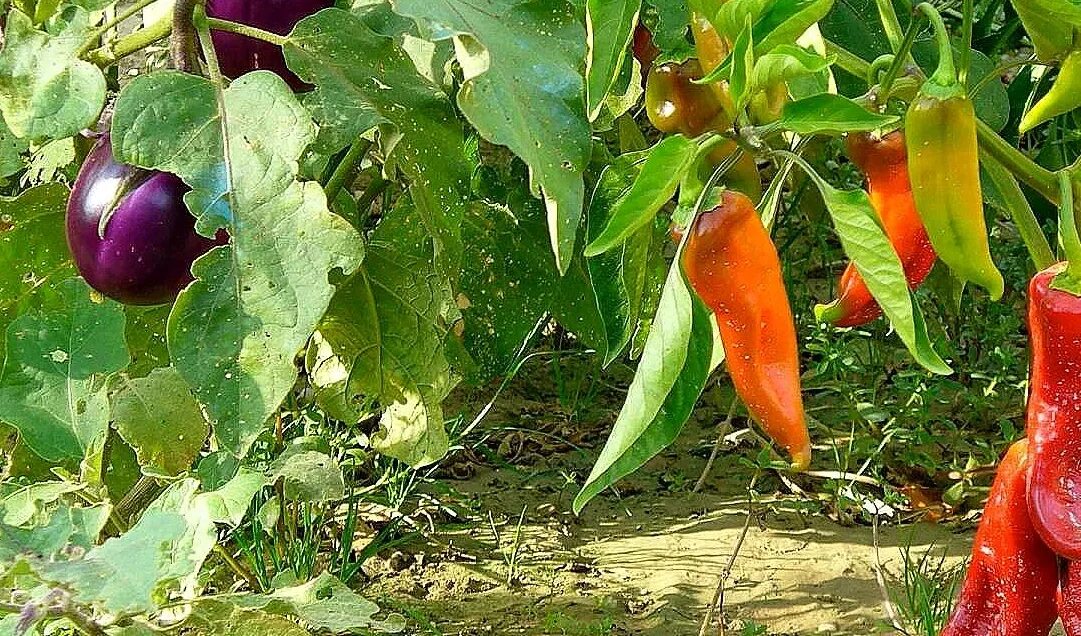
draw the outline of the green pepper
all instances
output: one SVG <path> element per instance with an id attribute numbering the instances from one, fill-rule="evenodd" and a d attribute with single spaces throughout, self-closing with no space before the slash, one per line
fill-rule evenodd
<path id="1" fill-rule="evenodd" d="M 991 259 L 980 184 L 975 109 L 956 73 L 949 37 L 941 17 L 929 3 L 921 3 L 918 8 L 928 16 L 936 30 L 940 57 L 938 69 L 924 84 L 908 109 L 905 120 L 910 178 L 917 211 L 926 228 L 933 247 L 943 262 L 961 279 L 985 288 L 993 299 L 1001 298 L 1005 282 Z"/>
<path id="2" fill-rule="evenodd" d="M 1081 106 L 1081 46 L 1081 7 L 1068 0 L 1013 0 L 1014 7 L 1034 47 L 1037 58 L 1043 63 L 1062 62 L 1058 76 L 1049 92 L 1030 108 L 1020 122 L 1019 131 L 1023 133 L 1057 116 Z"/>

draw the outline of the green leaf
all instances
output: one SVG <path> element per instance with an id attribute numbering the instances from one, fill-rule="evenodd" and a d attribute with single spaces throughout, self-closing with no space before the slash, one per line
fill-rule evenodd
<path id="1" fill-rule="evenodd" d="M 136 525 L 123 535 L 108 540 L 103 544 L 91 550 L 80 560 L 49 562 L 33 562 L 31 566 L 47 581 L 67 586 L 79 601 L 96 605 L 113 614 L 152 612 L 164 598 L 159 588 L 173 579 L 170 569 L 176 559 L 187 558 L 174 552 L 173 544 L 184 532 L 186 525 L 183 518 L 176 514 L 153 510 L 145 513 Z"/>
<path id="2" fill-rule="evenodd" d="M 268 477 L 272 482 L 280 478 L 284 481 L 285 496 L 292 501 L 319 503 L 338 500 L 345 496 L 345 486 L 343 473 L 338 463 L 325 453 L 310 451 L 291 452 L 287 450 L 273 462 L 268 470 Z"/>
<path id="3" fill-rule="evenodd" d="M 374 401 L 386 407 L 380 422 L 380 430 L 373 438 L 373 446 L 380 452 L 416 466 L 429 464 L 443 457 L 449 444 L 444 425 L 441 403 L 453 385 L 444 347 L 448 326 L 460 318 L 447 277 L 433 270 L 431 247 L 423 242 L 423 228 L 409 222 L 409 206 L 400 206 L 387 215 L 374 232 L 363 268 L 338 292 L 321 324 L 308 356 L 309 366 L 315 377 L 335 381 L 317 390 L 339 392 L 336 403 L 349 405 L 360 414 Z"/>
<path id="4" fill-rule="evenodd" d="M 643 21 L 651 31 L 654 44 L 659 48 L 663 59 L 681 62 L 695 55 L 694 49 L 687 36 L 689 10 L 688 3 L 684 0 L 645 0 L 648 10 L 643 12 Z"/>
<path id="5" fill-rule="evenodd" d="M 618 246 L 639 229 L 648 224 L 663 205 L 672 198 L 684 174 L 691 166 L 697 150 L 697 144 L 681 135 L 673 135 L 665 138 L 650 149 L 638 176 L 629 190 L 613 204 L 607 225 L 601 233 L 585 247 L 585 256 L 591 257 L 608 251 Z"/>
<path id="6" fill-rule="evenodd" d="M 459 232 L 469 174 L 465 157 L 462 127 L 449 100 L 439 87 L 419 73 L 412 60 L 394 39 L 373 32 L 360 17 L 339 9 L 327 9 L 305 19 L 294 28 L 284 48 L 289 67 L 318 88 L 302 97 L 321 128 L 316 146 L 331 155 L 376 126 L 395 128 L 396 135 L 382 134 L 386 151 L 410 180 L 410 190 L 420 218 L 439 245 L 435 255 L 447 272 L 457 272 L 462 248 Z"/>
<path id="7" fill-rule="evenodd" d="M 786 105 L 779 120 L 773 125 L 806 136 L 817 134 L 839 135 L 846 132 L 869 131 L 892 125 L 898 121 L 899 117 L 871 112 L 859 104 L 843 96 L 825 93 L 790 102 Z"/>
<path id="8" fill-rule="evenodd" d="M 210 430 L 188 386 L 176 370 L 171 368 L 155 369 L 147 378 L 123 379 L 120 390 L 113 396 L 113 417 L 119 434 L 136 451 L 142 472 L 150 476 L 173 477 L 187 471 L 198 456 Z"/>
<path id="9" fill-rule="evenodd" d="M 736 112 L 741 112 L 749 99 L 751 91 L 755 88 L 752 75 L 755 63 L 753 39 L 750 17 L 735 40 L 731 53 L 732 67 L 729 86 L 735 106 Z"/>
<path id="10" fill-rule="evenodd" d="M 106 86 L 104 77 L 97 67 L 76 57 L 76 52 L 88 36 L 91 28 L 85 12 L 78 11 L 59 33 L 52 34 L 35 29 L 29 17 L 16 9 L 7 14 L 3 49 L 0 53 L 0 109 L 9 129 L 15 136 L 36 140 L 69 137 L 95 124 L 105 102 Z"/>
<path id="11" fill-rule="evenodd" d="M 1081 25 L 1081 6 L 1069 0 L 1013 0 L 1011 3 L 1023 23 L 1026 33 L 1032 41 L 1038 58 L 1044 62 L 1061 60 L 1075 48 L 1077 30 Z"/>
<path id="12" fill-rule="evenodd" d="M 933 373 L 947 375 L 953 371 L 932 347 L 923 317 L 909 289 L 901 262 L 883 229 L 866 192 L 860 189 L 843 191 L 832 187 L 813 171 L 807 172 L 817 184 L 832 218 L 843 248 L 897 333 L 917 362 Z M 823 308 L 816 308 L 817 315 Z"/>
<path id="13" fill-rule="evenodd" d="M 659 307 L 626 400 L 606 443 L 585 484 L 575 499 L 573 507 L 576 514 L 597 494 L 624 476 L 634 471 L 674 441 L 693 409 L 717 360 L 712 360 L 715 349 L 713 318 L 686 286 L 678 261 L 670 269 Z"/>
<path id="14" fill-rule="evenodd" d="M 590 120 L 595 120 L 609 91 L 613 86 L 622 66 L 636 26 L 642 0 L 588 0 L 586 9 L 588 54 L 586 64 L 586 80 L 587 110 Z"/>
<path id="15" fill-rule="evenodd" d="M 460 305 L 463 318 L 463 345 L 479 369 L 470 382 L 479 383 L 507 373 L 550 305 L 555 293 L 553 282 L 556 272 L 550 250 L 536 249 L 547 239 L 543 206 L 526 193 L 526 198 L 512 209 L 491 204 L 476 203 L 468 209 L 463 226 L 463 237 L 466 248 L 460 285 Z"/>
<path id="16" fill-rule="evenodd" d="M 31 188 L 14 198 L 0 197 L 0 332 L 4 332 L 17 313 L 31 305 L 34 294 L 40 289 L 53 287 L 73 274 L 74 269 L 66 242 L 64 215 L 69 192 L 66 186 L 56 183 Z M 0 335 L 0 346 L 4 341 L 4 336 Z"/>
<path id="17" fill-rule="evenodd" d="M 590 129 L 585 110 L 583 81 L 579 70 L 585 57 L 583 29 L 569 3 L 522 0 L 393 0 L 394 11 L 426 23 L 438 39 L 454 37 L 457 57 L 466 79 L 458 95 L 459 107 L 478 132 L 491 143 L 507 146 L 530 166 L 532 184 L 541 191 L 548 211 L 550 237 L 558 269 L 565 272 L 572 257 L 583 208 L 584 187 L 583 174 L 591 153 Z"/>
<path id="18" fill-rule="evenodd" d="M 135 79 L 122 92 L 114 115 L 113 144 L 120 161 L 175 172 L 194 188 L 185 199 L 199 217 L 198 226 L 206 234 L 224 224 L 232 242 L 201 257 L 192 268 L 197 280 L 179 295 L 168 323 L 169 346 L 174 364 L 210 415 L 215 436 L 228 451 L 243 456 L 298 378 L 294 357 L 306 343 L 336 292 L 328 277 L 334 271 L 353 272 L 361 260 L 362 240 L 345 220 L 329 212 L 323 190 L 315 183 L 297 181 L 298 158 L 315 137 L 315 126 L 286 84 L 269 72 L 254 72 L 233 82 L 222 96 L 225 112 L 218 112 L 213 84 L 202 78 L 167 70 Z"/>
<path id="19" fill-rule="evenodd" d="M 834 0 L 731 0 L 721 5 L 712 21 L 719 33 L 734 40 L 742 30 L 746 20 L 751 18 L 753 27 L 754 52 L 759 56 L 764 55 L 780 45 L 793 43 L 810 27 L 829 13 L 833 6 Z"/>
<path id="20" fill-rule="evenodd" d="M 243 609 L 230 602 L 211 599 L 198 601 L 191 615 L 184 623 L 185 627 L 202 636 L 311 636 L 310 632 L 304 629 L 288 618 L 254 610 Z"/>
<path id="21" fill-rule="evenodd" d="M 560 281 L 557 302 L 553 304 L 552 311 L 557 321 L 589 346 L 596 349 L 603 365 L 607 366 L 626 348 L 638 323 L 646 277 L 646 264 L 654 229 L 648 224 L 635 232 L 618 248 L 589 259 L 577 255 L 570 270 Z M 597 237 L 607 223 L 616 201 L 628 191 L 639 174 L 644 153 L 637 152 L 619 156 L 603 170 L 594 191 L 586 214 L 587 230 L 585 240 Z"/>
<path id="22" fill-rule="evenodd" d="M 54 503 L 66 494 L 81 490 L 86 486 L 78 483 L 62 481 L 51 481 L 31 484 L 22 487 L 7 495 L 0 502 L 3 512 L 2 523 L 9 526 L 23 526 L 43 515 L 45 505 Z"/>
<path id="23" fill-rule="evenodd" d="M 354 633 L 363 630 L 371 630 L 380 633 L 399 633 L 405 629 L 405 618 L 397 614 L 391 614 L 385 619 L 376 619 L 375 614 L 381 611 L 379 606 L 353 592 L 337 578 L 325 572 L 313 580 L 296 586 L 279 589 L 265 595 L 238 597 L 235 602 L 240 606 L 260 609 L 268 613 L 294 616 L 317 629 L 338 633 Z"/>
<path id="24" fill-rule="evenodd" d="M 21 316 L 8 326 L 5 363 L 0 373 L 0 419 L 19 429 L 23 440 L 31 450 L 47 460 L 81 459 L 85 450 L 105 432 L 109 417 L 108 402 L 103 380 L 106 375 L 124 368 L 130 361 L 124 339 L 124 315 L 119 305 L 110 301 L 96 302 L 91 298 L 91 290 L 79 279 L 70 279 L 44 299 L 39 308 Z"/>
<path id="25" fill-rule="evenodd" d="M 759 87 L 771 86 L 781 82 L 787 82 L 796 78 L 811 75 L 815 75 L 826 71 L 835 60 L 833 56 L 826 58 L 795 45 L 782 45 L 757 59 L 754 65 L 752 85 Z"/>
<path id="26" fill-rule="evenodd" d="M 4 524 L 0 526 L 0 562 L 8 566 L 20 557 L 33 557 L 50 560 L 60 557 L 62 553 L 77 550 L 90 550 L 94 545 L 109 516 L 110 506 L 106 505 L 78 508 L 61 505 L 49 515 L 45 523 L 25 528 Z"/>

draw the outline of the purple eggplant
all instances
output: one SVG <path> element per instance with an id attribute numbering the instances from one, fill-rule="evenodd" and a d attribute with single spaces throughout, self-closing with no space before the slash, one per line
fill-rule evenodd
<path id="1" fill-rule="evenodd" d="M 192 281 L 191 266 L 194 260 L 214 247 L 228 242 L 227 232 L 219 231 L 214 241 L 199 235 L 194 230 L 195 219 L 184 204 L 183 195 L 190 190 L 177 176 L 165 172 L 145 170 L 117 162 L 113 156 L 109 136 L 103 134 L 86 158 L 69 199 L 66 219 L 68 243 L 78 269 L 88 284 L 105 295 L 126 304 L 149 305 L 172 302 L 183 288 Z"/>
<path id="2" fill-rule="evenodd" d="M 208 0 L 206 6 L 207 16 L 244 24 L 281 35 L 288 35 L 296 24 L 302 19 L 334 4 L 334 0 Z M 221 70 L 225 76 L 234 79 L 248 72 L 258 69 L 273 71 L 284 79 L 295 92 L 305 91 L 312 88 L 287 68 L 281 47 L 264 41 L 229 32 L 212 30 L 212 38 Z"/>

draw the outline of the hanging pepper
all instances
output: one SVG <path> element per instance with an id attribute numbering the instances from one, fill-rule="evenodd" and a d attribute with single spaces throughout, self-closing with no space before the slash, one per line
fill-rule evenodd
<path id="1" fill-rule="evenodd" d="M 958 603 L 940 636 L 1047 636 L 1057 617 L 1055 597 L 1058 584 L 1058 565 L 1056 556 L 1041 540 L 1030 520 L 1025 502 L 1027 465 L 1030 460 L 1028 441 L 1023 439 L 1012 445 L 999 466 L 976 536 L 969 568 Z"/>
<path id="2" fill-rule="evenodd" d="M 1059 593 L 1057 604 L 1060 617 L 1066 636 L 1081 636 L 1081 562 L 1067 562 L 1060 570 Z"/>
<path id="3" fill-rule="evenodd" d="M 870 199 L 890 241 L 900 258 L 910 288 L 914 289 L 923 282 L 932 269 L 936 259 L 936 255 L 920 218 L 916 211 L 909 179 L 904 135 L 900 130 L 879 138 L 868 133 L 850 134 L 845 142 L 848 156 L 866 177 Z M 831 305 L 816 307 L 816 315 L 819 320 L 841 327 L 860 326 L 880 316 L 882 312 L 854 265 L 850 263 L 842 274 L 838 288 L 838 297 Z"/>
<path id="4" fill-rule="evenodd" d="M 734 108 L 725 88 L 719 84 L 695 84 L 694 80 L 702 77 L 702 70 L 697 60 L 691 59 L 681 64 L 667 63 L 654 66 L 648 75 L 645 92 L 646 112 L 651 123 L 659 130 L 666 133 L 681 133 L 689 137 L 695 137 L 709 130 L 724 131 L 732 126 L 731 112 Z"/>
<path id="5" fill-rule="evenodd" d="M 1013 5 L 1034 47 L 1037 58 L 1043 63 L 1062 62 L 1057 78 L 1049 91 L 1025 113 L 1019 125 L 1019 131 L 1023 133 L 1055 117 L 1081 106 L 1081 49 L 1077 48 L 1078 34 L 1081 29 L 1081 7 L 1070 0 L 1013 0 Z"/>
<path id="6" fill-rule="evenodd" d="M 939 67 L 924 84 L 907 111 L 906 126 L 908 165 L 915 205 L 937 254 L 960 279 L 984 287 L 993 299 L 1001 298 L 1005 282 L 991 259 L 980 185 L 975 110 L 956 74 L 949 37 L 941 17 L 931 5 L 923 2 L 918 8 L 926 13 L 934 25 L 939 43 Z"/>
<path id="7" fill-rule="evenodd" d="M 685 246 L 682 259 L 684 273 L 695 292 L 714 313 L 726 355 L 726 363 L 737 393 L 752 415 L 771 438 L 788 452 L 795 470 L 806 469 L 810 462 L 811 450 L 801 397 L 796 332 L 782 276 L 778 254 L 751 201 L 743 194 L 726 189 L 718 206 L 701 214 L 693 225 Z"/>
<path id="8" fill-rule="evenodd" d="M 1081 299 L 1070 292 L 1054 288 L 1053 280 L 1067 268 L 1063 262 L 1036 274 L 1029 286 L 1029 326 L 1031 357 L 1027 419 L 1028 434 L 1033 443 L 1033 458 L 1030 472 L 1029 505 L 1034 524 L 1047 544 L 1060 555 L 1072 559 L 1081 559 L 1081 420 L 1081 307 Z"/>
<path id="9" fill-rule="evenodd" d="M 659 56 L 660 52 L 653 42 L 651 31 L 643 23 L 638 23 L 633 34 L 632 47 L 633 54 L 644 69 L 649 69 L 655 59 Z"/>

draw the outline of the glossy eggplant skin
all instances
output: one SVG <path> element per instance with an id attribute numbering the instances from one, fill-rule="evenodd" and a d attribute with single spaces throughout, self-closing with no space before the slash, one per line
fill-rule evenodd
<path id="1" fill-rule="evenodd" d="M 66 219 L 68 244 L 78 269 L 88 284 L 106 296 L 129 305 L 153 305 L 171 302 L 193 278 L 190 270 L 194 260 L 214 247 L 228 242 L 228 235 L 221 230 L 214 241 L 198 235 L 194 229 L 195 219 L 184 204 L 183 196 L 190 189 L 176 176 L 169 173 L 145 170 L 117 162 L 113 156 L 109 135 L 103 135 L 86 158 L 69 199 Z"/>
<path id="2" fill-rule="evenodd" d="M 296 24 L 302 19 L 334 4 L 334 0 L 208 0 L 206 6 L 207 16 L 244 24 L 281 35 L 288 35 Z M 212 38 L 221 69 L 224 75 L 233 79 L 253 70 L 262 69 L 274 72 L 283 78 L 295 92 L 301 92 L 312 88 L 287 68 L 281 46 L 242 35 L 213 29 Z"/>

